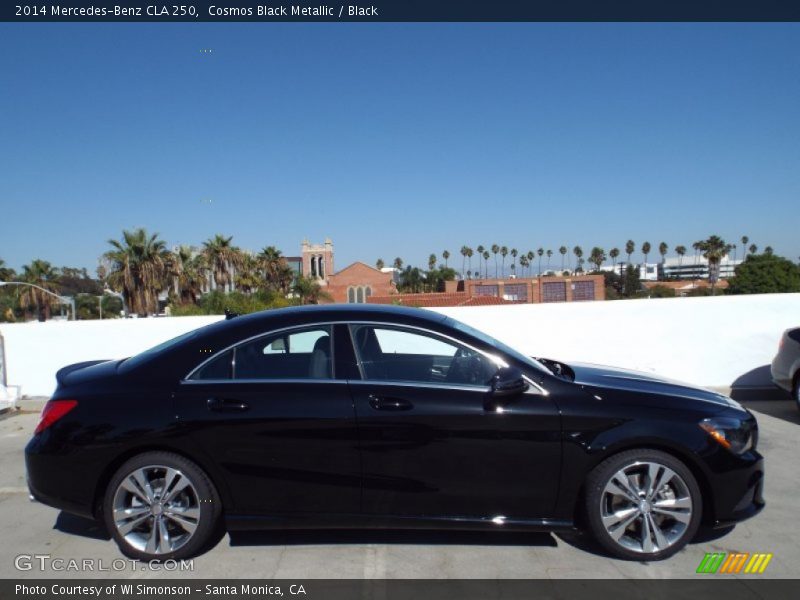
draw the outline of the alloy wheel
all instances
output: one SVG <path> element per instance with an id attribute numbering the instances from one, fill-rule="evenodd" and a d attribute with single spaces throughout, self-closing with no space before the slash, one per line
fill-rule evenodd
<path id="1" fill-rule="evenodd" d="M 134 549 L 153 555 L 161 555 L 171 553 L 181 548 L 191 539 L 198 527 L 201 513 L 199 497 L 194 484 L 184 472 L 171 467 L 160 465 L 150 465 L 136 469 L 124 477 L 116 489 L 113 500 L 113 522 L 120 536 Z"/>
<path id="2" fill-rule="evenodd" d="M 606 484 L 601 495 L 600 514 L 603 526 L 611 539 L 620 546 L 637 553 L 650 554 L 662 551 L 674 545 L 684 536 L 692 519 L 693 504 L 689 488 L 681 476 L 665 465 L 650 461 L 637 461 L 621 468 L 612 475 Z"/>

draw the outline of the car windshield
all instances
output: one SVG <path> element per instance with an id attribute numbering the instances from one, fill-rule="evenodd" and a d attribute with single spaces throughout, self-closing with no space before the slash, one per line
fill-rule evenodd
<path id="1" fill-rule="evenodd" d="M 120 368 L 123 372 L 136 367 L 141 364 L 156 356 L 160 353 L 171 348 L 176 345 L 181 343 L 198 335 L 198 330 L 193 330 L 163 342 L 157 345 L 127 359 L 121 364 Z"/>
<path id="2" fill-rule="evenodd" d="M 500 351 L 516 360 L 546 373 L 551 374 L 550 370 L 533 358 L 525 355 L 483 332 L 450 317 L 448 317 L 445 322 L 452 327 L 459 331 L 466 333 L 479 340 L 496 348 Z"/>

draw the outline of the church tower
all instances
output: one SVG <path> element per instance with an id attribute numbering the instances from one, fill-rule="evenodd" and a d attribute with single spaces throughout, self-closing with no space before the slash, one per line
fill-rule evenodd
<path id="1" fill-rule="evenodd" d="M 302 268 L 304 277 L 315 280 L 322 285 L 327 285 L 328 277 L 334 273 L 333 253 L 334 253 L 333 243 L 328 237 L 323 244 L 311 244 L 306 238 L 302 243 Z"/>

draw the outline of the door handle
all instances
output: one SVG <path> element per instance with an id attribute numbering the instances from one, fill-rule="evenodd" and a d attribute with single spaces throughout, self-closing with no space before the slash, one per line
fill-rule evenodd
<path id="1" fill-rule="evenodd" d="M 383 397 L 372 395 L 370 395 L 368 401 L 370 406 L 375 410 L 398 411 L 403 411 L 412 409 L 413 405 L 410 401 L 402 398 L 392 397 Z"/>
<path id="2" fill-rule="evenodd" d="M 227 399 L 212 397 L 207 400 L 207 405 L 210 410 L 220 412 L 239 412 L 248 410 L 250 406 L 246 403 L 235 399 Z"/>

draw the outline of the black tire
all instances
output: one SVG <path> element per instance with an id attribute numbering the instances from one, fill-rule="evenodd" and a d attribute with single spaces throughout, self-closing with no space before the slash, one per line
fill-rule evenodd
<path id="1" fill-rule="evenodd" d="M 102 507 L 103 521 L 124 555 L 144 561 L 188 558 L 203 550 L 218 528 L 220 521 L 221 505 L 217 491 L 203 470 L 194 463 L 180 455 L 168 452 L 154 451 L 138 455 L 124 462 L 111 478 L 105 492 Z M 132 486 L 143 490 L 128 478 L 135 474 L 145 477 L 154 502 L 144 502 L 145 494 L 127 491 Z M 120 528 L 115 520 L 115 504 L 121 510 L 129 511 L 130 515 L 124 518 L 117 512 Z M 170 472 L 175 472 L 170 480 L 174 495 L 171 499 L 165 485 Z M 125 529 L 134 522 L 138 524 L 130 531 L 122 532 L 120 527 Z M 182 484 L 187 486 L 177 491 Z"/>
<path id="2" fill-rule="evenodd" d="M 591 532 L 604 549 L 614 556 L 629 560 L 652 561 L 665 559 L 679 551 L 696 535 L 702 516 L 702 498 L 696 479 L 686 465 L 672 455 L 654 449 L 637 449 L 622 452 L 607 459 L 596 467 L 587 478 L 585 500 L 585 516 Z M 624 494 L 617 495 L 606 490 L 624 469 L 626 477 L 623 482 L 629 484 Z M 676 475 L 662 485 L 650 486 L 649 465 L 659 465 L 654 478 L 658 484 L 662 475 L 667 476 L 670 470 Z M 630 492 L 636 493 L 637 503 L 630 500 Z M 647 495 L 653 487 L 652 498 L 648 500 Z M 620 535 L 618 542 L 612 535 Z M 691 506 L 685 507 L 688 498 Z M 666 516 L 667 512 L 676 517 Z"/>

